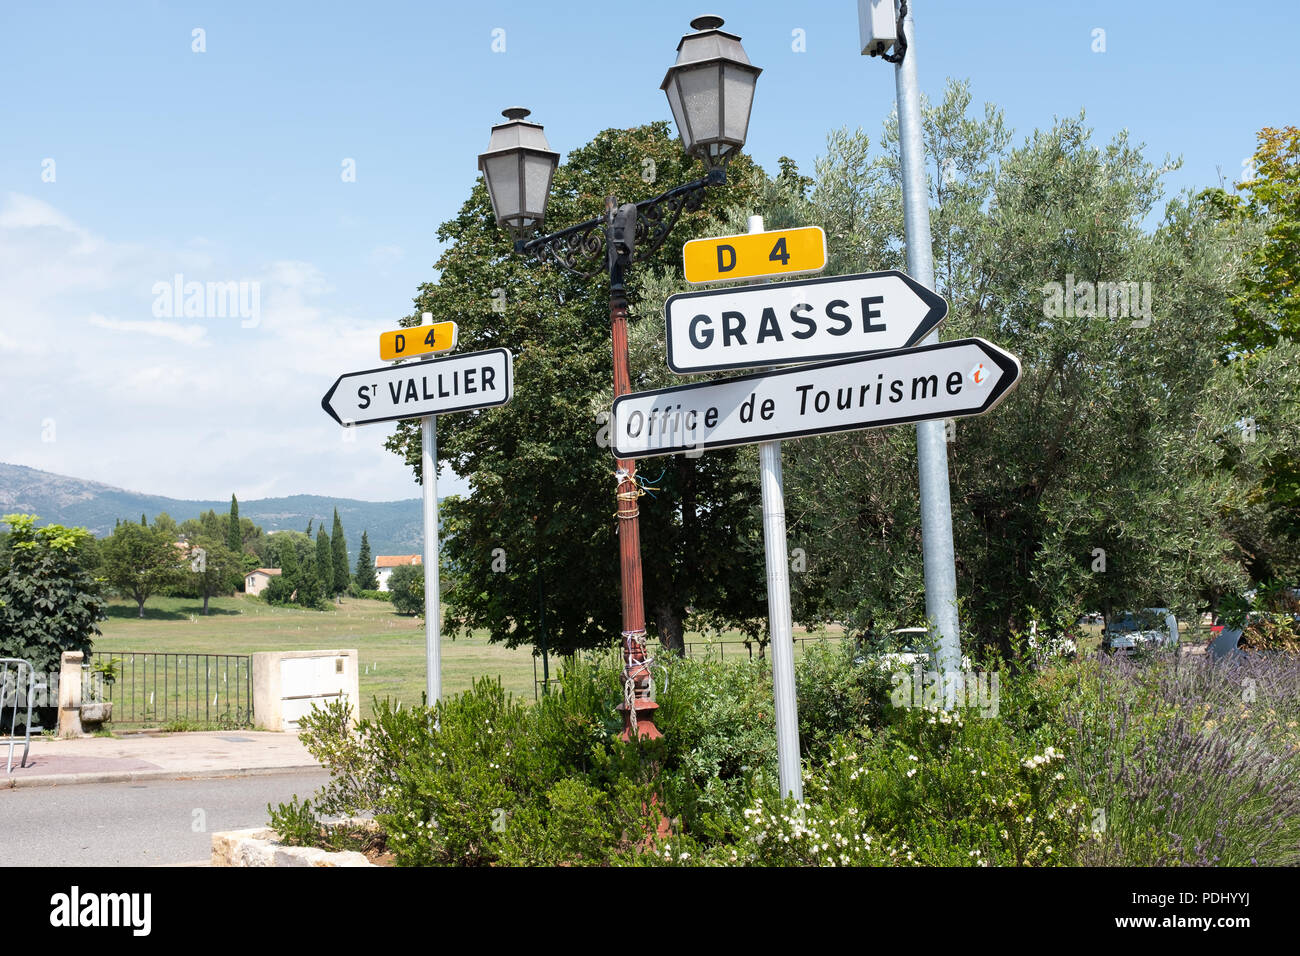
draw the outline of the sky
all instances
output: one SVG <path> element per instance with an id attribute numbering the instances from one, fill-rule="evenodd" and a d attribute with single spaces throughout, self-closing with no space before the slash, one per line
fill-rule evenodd
<path id="1" fill-rule="evenodd" d="M 408 313 L 419 283 L 436 279 L 437 225 L 455 215 L 478 175 L 476 162 L 503 107 L 525 105 L 561 154 L 588 142 L 599 130 L 672 118 L 660 84 L 691 19 L 705 12 L 723 16 L 761 73 L 746 148 L 770 172 L 788 154 L 808 173 L 832 129 L 861 126 L 875 137 L 893 106 L 894 68 L 859 53 L 856 2 L 633 3 L 425 2 L 0 3 L 0 460 L 177 498 L 256 498 L 304 493 L 382 501 L 418 495 L 408 468 L 382 447 L 389 424 L 342 430 L 320 409 L 320 398 L 340 373 L 379 366 L 376 337 Z M 1261 0 L 1245 15 L 1225 3 L 1165 0 L 1086 2 L 915 0 L 916 60 L 923 92 L 937 99 L 948 77 L 970 80 L 974 101 L 1000 105 L 1019 143 L 1033 130 L 1084 110 L 1099 142 L 1126 128 L 1157 163 L 1170 153 L 1184 164 L 1164 177 L 1169 193 L 1239 180 L 1260 128 L 1297 123 L 1299 3 Z M 240 314 L 176 315 L 170 290 L 176 284 L 244 293 Z M 465 490 L 462 480 L 444 471 L 439 493 Z"/>

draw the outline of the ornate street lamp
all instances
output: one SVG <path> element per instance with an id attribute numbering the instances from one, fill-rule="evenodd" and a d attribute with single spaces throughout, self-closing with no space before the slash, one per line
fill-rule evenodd
<path id="1" fill-rule="evenodd" d="M 745 143 L 756 81 L 761 70 L 751 65 L 738 36 L 721 30 L 724 20 L 715 16 L 701 16 L 690 22 L 696 33 L 684 36 L 679 44 L 677 63 L 668 70 L 661 87 L 665 91 L 687 154 L 702 159 L 709 168 L 725 164 Z"/>
<path id="2" fill-rule="evenodd" d="M 479 168 L 484 174 L 496 220 L 517 240 L 530 235 L 543 224 L 553 177 L 559 161 L 559 154 L 550 149 L 541 125 L 525 121 L 531 112 L 517 106 L 502 111 L 508 122 L 493 126 L 488 150 L 479 156 Z"/>
<path id="3" fill-rule="evenodd" d="M 604 215 L 547 235 L 527 238 L 541 227 L 558 155 L 549 150 L 541 125 L 523 122 L 529 111 L 515 108 L 504 112 L 509 122 L 493 127 L 489 149 L 479 157 L 497 221 L 515 239 L 515 251 L 590 278 L 603 269 L 609 276 L 614 398 L 630 393 L 625 272 L 637 255 L 650 256 L 662 245 L 683 211 L 699 209 L 705 188 L 726 183 L 725 163 L 744 146 L 758 68 L 751 66 L 737 36 L 721 31 L 722 19 L 710 16 L 691 21 L 696 32 L 681 38 L 677 61 L 663 82 L 687 154 L 704 160 L 708 175 L 641 202 L 620 204 L 613 196 L 607 197 Z M 647 653 L 637 501 L 642 494 L 633 459 L 616 461 L 618 533 L 621 575 L 623 653 L 625 666 L 624 738 L 662 736 L 652 720 L 657 704 L 650 700 L 650 663 Z"/>

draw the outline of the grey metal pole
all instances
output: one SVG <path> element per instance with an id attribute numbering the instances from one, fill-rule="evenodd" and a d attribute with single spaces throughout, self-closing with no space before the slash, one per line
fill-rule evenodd
<path id="1" fill-rule="evenodd" d="M 426 687 L 426 704 L 431 708 L 441 697 L 440 652 L 439 531 L 438 520 L 436 415 L 421 418 L 424 552 L 423 550 L 425 597 Z M 424 313 L 425 324 L 432 324 L 432 314 Z"/>
<path id="2" fill-rule="evenodd" d="M 918 463 L 927 615 L 939 632 L 938 669 L 942 675 L 960 671 L 961 657 L 945 423 L 941 421 L 928 421 L 917 424 Z M 896 87 L 908 273 L 922 284 L 933 289 L 934 279 L 926 176 L 913 18 L 914 0 L 910 0 L 902 25 L 907 50 L 896 68 Z M 940 341 L 937 329 L 925 338 L 924 345 Z"/>
<path id="3" fill-rule="evenodd" d="M 793 661 L 792 619 L 784 496 L 781 441 L 762 442 L 759 447 L 763 521 L 772 662 L 780 793 L 799 801 L 803 800 L 796 692 Z M 763 216 L 749 216 L 748 229 L 750 234 L 764 231 Z"/>

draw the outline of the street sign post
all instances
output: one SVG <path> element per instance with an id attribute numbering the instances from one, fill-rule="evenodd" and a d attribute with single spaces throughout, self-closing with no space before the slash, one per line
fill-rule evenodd
<path id="1" fill-rule="evenodd" d="M 450 321 L 398 329 L 380 333 L 380 358 L 384 360 L 392 360 L 418 356 L 425 356 L 453 351 L 457 343 L 457 324 Z"/>
<path id="2" fill-rule="evenodd" d="M 778 439 L 761 443 L 759 447 L 760 475 L 766 581 L 768 601 L 774 708 L 777 742 L 779 795 L 803 802 L 802 772 L 798 731 L 798 712 L 793 660 L 793 634 L 783 481 L 782 446 Z M 749 234 L 764 234 L 763 216 L 755 215 L 748 219 Z"/>
<path id="3" fill-rule="evenodd" d="M 827 259 L 825 235 L 821 227 L 812 226 L 792 229 L 692 240 L 683 246 L 684 275 L 687 281 L 696 284 L 818 272 L 825 268 Z"/>
<path id="4" fill-rule="evenodd" d="M 322 408 L 343 426 L 414 418 L 502 405 L 509 401 L 512 393 L 512 355 L 507 349 L 494 349 L 348 373 L 340 376 L 322 399 Z"/>
<path id="5" fill-rule="evenodd" d="M 425 632 L 426 638 L 426 702 L 430 707 L 441 697 L 440 648 L 440 555 L 438 522 L 436 417 L 440 414 L 503 405 L 510 400 L 513 388 L 512 354 L 507 349 L 494 349 L 348 373 L 339 377 L 321 400 L 322 408 L 337 422 L 345 426 L 412 418 L 421 418 L 422 505 L 424 533 Z M 426 324 L 401 331 L 420 343 L 426 339 L 418 334 L 426 330 L 434 342 L 440 326 L 450 326 L 451 348 L 455 342 L 455 323 L 431 324 L 432 315 L 425 313 Z"/>
<path id="6" fill-rule="evenodd" d="M 982 414 L 993 408 L 1020 379 L 1020 363 L 1016 357 L 983 339 L 973 338 L 866 356 L 626 395 L 614 401 L 612 447 L 615 457 L 628 458 L 683 453 L 827 433 Z"/>
<path id="7" fill-rule="evenodd" d="M 733 288 L 683 293 L 670 297 L 665 304 L 668 366 L 680 374 L 813 362 L 913 346 L 928 336 L 948 314 L 947 301 L 900 271 L 887 271 Z"/>
<path id="8" fill-rule="evenodd" d="M 930 197 L 924 143 L 924 121 L 918 77 L 914 9 L 917 0 L 900 4 L 892 30 L 889 25 L 892 3 L 859 4 L 860 27 L 866 55 L 884 54 L 891 45 L 894 52 L 885 58 L 895 66 L 898 135 L 907 265 L 909 273 L 922 283 L 932 285 L 934 276 L 929 208 Z M 960 669 L 961 655 L 946 429 L 941 422 L 927 421 L 917 424 L 917 453 L 926 605 L 927 617 L 939 634 L 936 664 L 945 675 Z M 924 344 L 938 343 L 938 331 L 931 332 Z"/>

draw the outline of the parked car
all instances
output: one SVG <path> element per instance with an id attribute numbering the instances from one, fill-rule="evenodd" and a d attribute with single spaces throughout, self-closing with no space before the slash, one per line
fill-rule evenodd
<path id="1" fill-rule="evenodd" d="M 893 670 L 907 670 L 918 664 L 928 667 L 931 655 L 933 636 L 929 628 L 919 626 L 893 629 L 889 632 L 887 646 L 892 650 L 872 651 L 864 648 L 855 658 L 855 663 L 861 664 L 871 661 Z M 969 671 L 972 666 L 970 656 L 962 655 L 961 668 Z"/>
<path id="2" fill-rule="evenodd" d="M 1111 652 L 1134 653 L 1140 649 L 1149 649 L 1160 646 L 1176 646 L 1179 642 L 1179 630 L 1176 616 L 1166 608 L 1144 608 L 1137 612 L 1126 611 L 1115 617 L 1107 628 L 1102 641 L 1102 648 Z"/>

